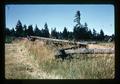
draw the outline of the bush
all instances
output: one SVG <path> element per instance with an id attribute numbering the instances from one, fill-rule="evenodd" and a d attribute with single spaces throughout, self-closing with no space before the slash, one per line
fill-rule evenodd
<path id="1" fill-rule="evenodd" d="M 6 36 L 5 41 L 5 43 L 11 43 L 13 41 L 14 37 Z"/>

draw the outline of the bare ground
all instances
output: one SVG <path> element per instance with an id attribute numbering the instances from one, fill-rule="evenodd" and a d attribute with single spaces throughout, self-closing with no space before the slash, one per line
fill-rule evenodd
<path id="1" fill-rule="evenodd" d="M 24 46 L 19 44 L 20 43 L 14 43 L 12 44 L 5 44 L 5 78 L 8 79 L 61 79 L 62 77 L 58 75 L 57 76 L 53 73 L 48 73 L 44 71 L 41 70 L 37 62 L 36 60 L 35 62 L 33 55 L 32 57 Z"/>

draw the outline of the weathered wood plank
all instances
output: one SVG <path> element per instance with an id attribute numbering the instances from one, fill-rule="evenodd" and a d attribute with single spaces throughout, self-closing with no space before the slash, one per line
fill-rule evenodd
<path id="1" fill-rule="evenodd" d="M 67 57 L 71 59 L 73 58 L 72 55 L 75 54 L 114 54 L 114 49 L 90 49 L 84 48 L 81 48 L 77 49 L 60 49 L 56 51 L 55 58 L 62 58 L 62 60 L 66 59 Z"/>
<path id="2" fill-rule="evenodd" d="M 80 48 L 76 49 L 73 50 L 71 49 L 65 50 L 66 55 L 67 54 L 113 54 L 114 53 L 114 49 L 91 49 L 83 48 Z"/>
<path id="3" fill-rule="evenodd" d="M 114 49 L 113 48 L 107 49 L 94 49 L 82 48 L 78 48 L 74 49 L 70 48 L 64 48 L 66 49 L 61 49 L 57 50 L 56 56 L 57 55 L 62 55 L 64 53 L 61 53 L 61 50 L 65 52 L 65 54 L 114 54 Z"/>
<path id="4" fill-rule="evenodd" d="M 66 40 L 55 39 L 49 38 L 40 37 L 34 36 L 30 36 L 30 38 L 32 38 L 42 40 L 50 41 L 55 42 L 59 44 L 60 43 L 66 43 L 74 45 L 76 45 L 80 48 L 81 47 L 85 48 L 89 45 L 85 42 L 77 42 Z"/>

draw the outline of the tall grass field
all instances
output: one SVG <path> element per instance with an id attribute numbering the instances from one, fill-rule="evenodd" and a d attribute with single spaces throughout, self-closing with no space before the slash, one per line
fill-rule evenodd
<path id="1" fill-rule="evenodd" d="M 55 47 L 51 48 L 51 46 L 47 45 L 46 45 L 42 42 L 38 41 L 32 42 L 26 41 L 24 44 L 30 53 L 31 54 L 35 57 L 34 58 L 38 63 L 40 68 L 46 72 L 49 73 L 54 73 L 56 75 L 61 75 L 63 79 L 112 79 L 114 78 L 115 70 L 115 61 L 114 54 L 76 54 L 72 57 L 76 57 L 70 61 L 71 60 L 67 60 L 63 61 L 54 59 Z M 107 47 L 114 47 L 112 43 L 108 44 L 102 43 L 97 46 L 102 46 L 100 45 Z"/>
<path id="2" fill-rule="evenodd" d="M 70 60 L 66 60 L 62 61 L 61 59 L 55 59 L 55 55 L 56 49 L 60 48 L 59 46 L 55 47 L 53 44 L 49 45 L 48 46 L 45 42 L 37 40 L 33 42 L 26 39 L 22 39 L 24 40 L 15 41 L 17 42 L 13 41 L 14 42 L 7 44 L 6 42 L 5 47 L 5 78 L 8 79 L 114 79 L 115 75 L 115 55 L 113 54 L 73 54 L 73 56 L 74 58 Z M 114 47 L 114 43 L 101 43 L 93 45 L 91 43 L 89 46 L 90 48 L 101 47 Z M 63 45 L 63 47 L 66 47 L 70 45 L 68 45 Z"/>

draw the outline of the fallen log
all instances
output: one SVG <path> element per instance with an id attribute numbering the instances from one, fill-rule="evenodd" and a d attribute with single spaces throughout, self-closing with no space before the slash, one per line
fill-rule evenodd
<path id="1" fill-rule="evenodd" d="M 60 49 L 56 51 L 55 58 L 62 58 L 63 60 L 67 58 L 67 57 L 71 59 L 72 58 L 74 58 L 70 55 L 77 54 L 114 54 L 114 49 L 113 48 L 107 49 L 94 49 L 82 48 L 74 49 L 70 49 L 66 48 L 68 49 Z"/>
<path id="2" fill-rule="evenodd" d="M 61 58 L 63 60 L 67 58 L 72 59 L 72 56 L 68 54 L 67 55 L 64 49 L 60 49 L 58 50 L 57 50 L 55 55 L 55 59 Z"/>
<path id="3" fill-rule="evenodd" d="M 80 47 L 85 48 L 87 48 L 88 44 L 84 42 L 76 42 L 67 40 L 63 40 L 57 39 L 47 38 L 35 36 L 30 36 L 30 38 L 34 40 L 35 39 L 37 39 L 51 42 L 55 42 L 55 44 L 60 44 L 58 43 L 62 44 L 60 43 L 65 44 L 65 43 L 78 46 L 80 49 Z"/>
<path id="4" fill-rule="evenodd" d="M 93 49 L 83 48 L 79 48 L 78 49 L 74 49 L 74 50 L 71 49 L 65 50 L 66 55 L 67 54 L 114 54 L 114 49 L 109 48 L 111 49 Z"/>

